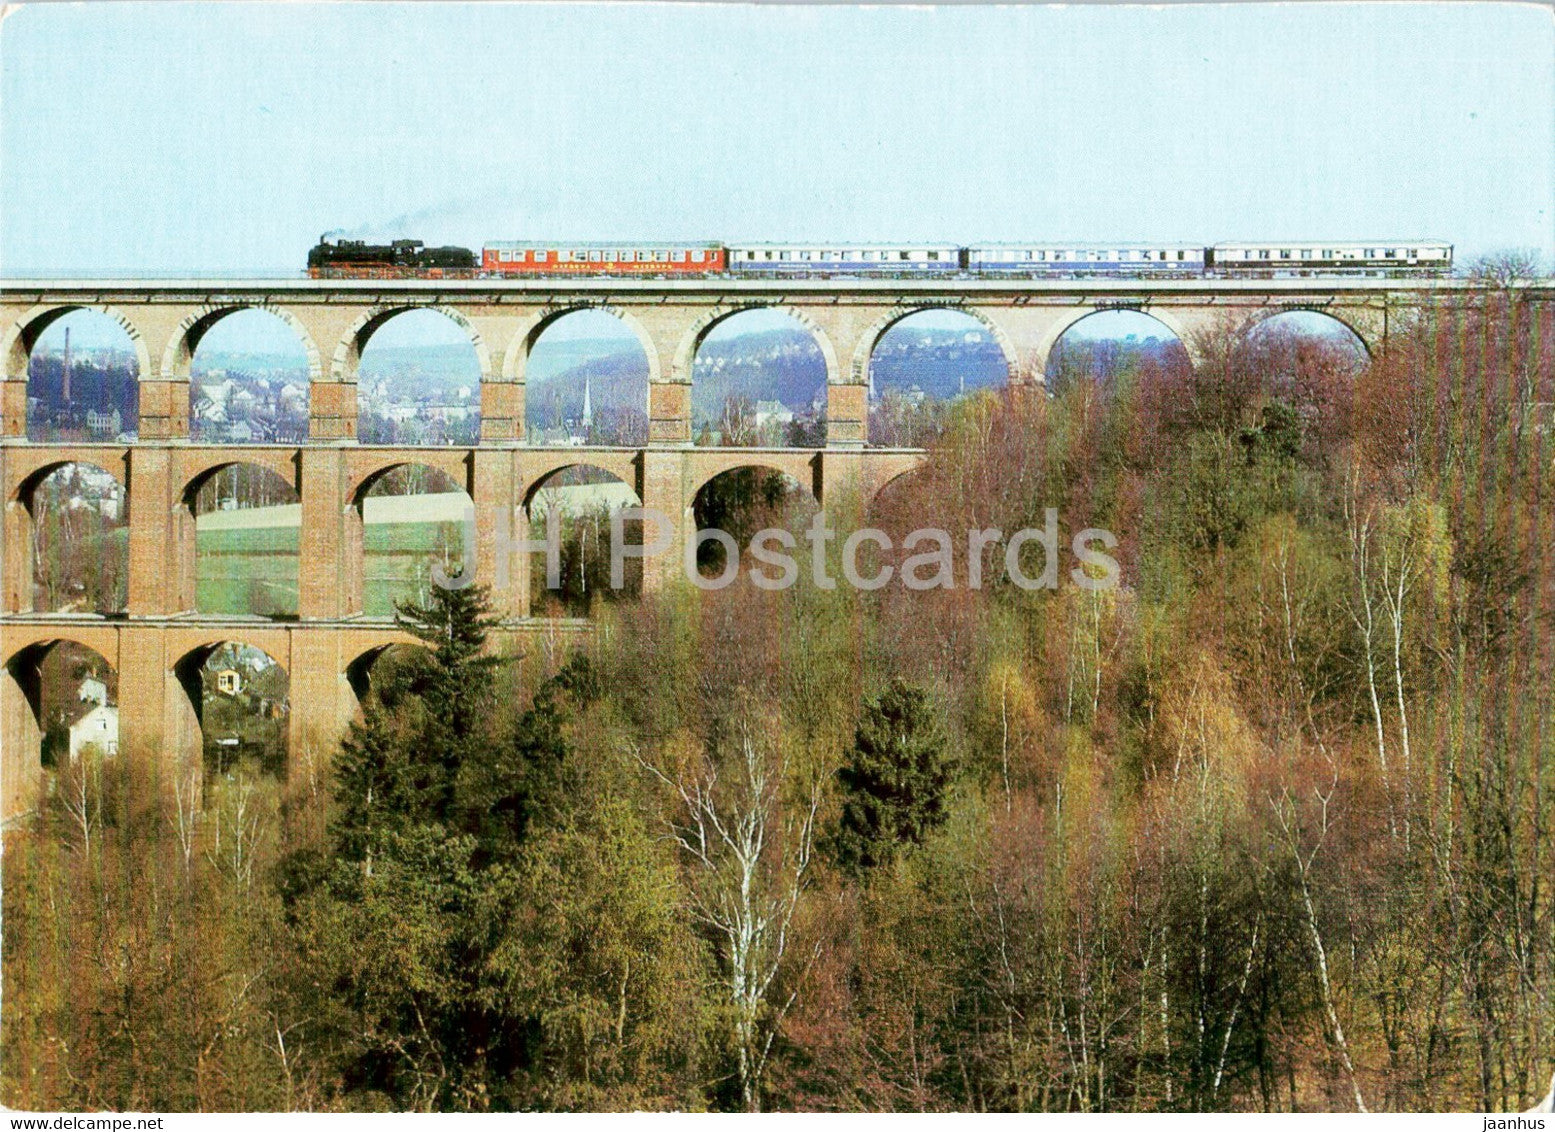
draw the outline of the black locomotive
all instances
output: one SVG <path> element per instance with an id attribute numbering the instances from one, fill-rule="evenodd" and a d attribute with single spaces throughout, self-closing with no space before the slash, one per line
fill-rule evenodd
<path id="1" fill-rule="evenodd" d="M 375 278 L 456 276 L 473 272 L 476 265 L 475 255 L 470 249 L 454 246 L 428 248 L 419 240 L 397 240 L 385 245 L 369 244 L 363 241 L 322 239 L 308 254 L 308 273 L 314 277 L 352 277 Z"/>

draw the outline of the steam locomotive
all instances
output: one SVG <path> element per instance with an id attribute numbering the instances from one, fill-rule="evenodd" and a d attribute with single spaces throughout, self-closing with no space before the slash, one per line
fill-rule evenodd
<path id="1" fill-rule="evenodd" d="M 531 278 L 542 277 L 929 278 L 1295 278 L 1313 276 L 1432 277 L 1452 272 L 1453 245 L 1439 240 L 1378 240 L 1367 243 L 1307 242 L 1088 246 L 1075 244 L 957 246 L 854 244 L 839 245 L 757 244 L 735 246 L 704 242 L 607 242 L 506 241 L 485 244 L 479 256 L 463 247 L 426 248 L 419 240 L 397 240 L 386 246 L 324 239 L 308 254 L 309 274 L 317 278 Z"/>
<path id="2" fill-rule="evenodd" d="M 461 274 L 473 274 L 476 264 L 474 254 L 467 248 L 453 246 L 428 248 L 420 240 L 400 239 L 385 245 L 375 245 L 353 240 L 331 241 L 321 236 L 320 242 L 310 250 L 308 257 L 309 275 L 315 278 L 338 278 L 457 277 Z"/>

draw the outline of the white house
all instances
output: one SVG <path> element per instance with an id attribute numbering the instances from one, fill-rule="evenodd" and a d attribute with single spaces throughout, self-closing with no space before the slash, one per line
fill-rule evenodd
<path id="1" fill-rule="evenodd" d="M 69 725 L 69 754 L 72 761 L 76 760 L 86 747 L 95 747 L 103 754 L 111 756 L 118 754 L 119 734 L 118 708 L 99 703 Z"/>

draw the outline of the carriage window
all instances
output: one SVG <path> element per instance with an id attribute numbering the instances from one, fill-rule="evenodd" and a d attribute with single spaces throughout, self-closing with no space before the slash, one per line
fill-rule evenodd
<path id="1" fill-rule="evenodd" d="M 1182 261 L 1185 257 L 1184 251 L 1179 250 L 1177 253 L 1177 260 Z"/>
<path id="2" fill-rule="evenodd" d="M 779 253 L 779 259 L 785 261 L 789 260 L 791 257 L 791 253 L 787 251 L 783 251 Z"/>
<path id="3" fill-rule="evenodd" d="M 1407 254 L 1409 258 L 1418 258 L 1418 249 L 1409 249 Z"/>
<path id="4" fill-rule="evenodd" d="M 927 258 L 932 261 L 937 261 L 939 258 L 939 253 L 936 251 L 929 251 L 927 254 Z"/>
<path id="5" fill-rule="evenodd" d="M 1384 258 L 1396 258 L 1396 249 L 1389 248 L 1384 250 Z"/>
<path id="6" fill-rule="evenodd" d="M 1300 254 L 1302 259 L 1308 259 L 1312 257 L 1312 253 L 1311 249 L 1302 249 Z"/>

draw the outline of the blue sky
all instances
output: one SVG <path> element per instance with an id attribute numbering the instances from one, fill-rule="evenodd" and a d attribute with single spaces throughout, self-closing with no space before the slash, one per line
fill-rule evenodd
<path id="1" fill-rule="evenodd" d="M 1082 240 L 1428 236 L 1452 239 L 1465 257 L 1513 245 L 1555 252 L 1555 19 L 1535 5 L 1328 4 L 1131 7 L 811 7 L 680 5 L 119 4 L 22 6 L 0 26 L 0 275 L 166 273 L 296 274 L 318 234 L 331 229 L 467 244 L 504 238 Z"/>

